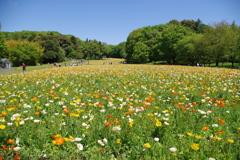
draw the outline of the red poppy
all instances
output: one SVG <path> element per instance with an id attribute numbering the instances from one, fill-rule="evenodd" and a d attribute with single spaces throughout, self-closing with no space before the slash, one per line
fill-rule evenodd
<path id="1" fill-rule="evenodd" d="M 100 148 L 99 151 L 103 151 L 104 149 L 105 148 Z"/>
<path id="2" fill-rule="evenodd" d="M 107 118 L 109 118 L 114 117 L 112 115 L 108 115 Z"/>
<path id="3" fill-rule="evenodd" d="M 224 132 L 221 130 L 217 132 L 220 134 L 222 134 Z"/>
<path id="4" fill-rule="evenodd" d="M 6 151 L 10 150 L 4 146 L 2 146 L 2 149 Z"/>

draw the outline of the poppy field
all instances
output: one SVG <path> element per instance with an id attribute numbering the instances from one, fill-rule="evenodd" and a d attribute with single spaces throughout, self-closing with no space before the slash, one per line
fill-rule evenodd
<path id="1" fill-rule="evenodd" d="M 55 160 L 62 159 L 131 159 L 171 160 L 175 159 L 228 160 L 240 159 L 240 70 L 200 67 L 157 65 L 82 65 L 84 66 L 58 67 L 29 71 L 24 73 L 0 76 L 0 160 L 7 159 Z"/>

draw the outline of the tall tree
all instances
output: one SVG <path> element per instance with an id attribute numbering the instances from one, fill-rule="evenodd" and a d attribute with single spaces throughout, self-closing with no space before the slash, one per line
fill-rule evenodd
<path id="1" fill-rule="evenodd" d="M 228 37 L 226 41 L 227 42 L 229 43 L 226 44 L 227 50 L 226 55 L 224 56 L 228 57 L 226 58 L 232 62 L 232 68 L 234 68 L 234 63 L 238 61 L 240 62 L 240 29 L 236 24 L 234 20 L 231 25 L 228 27 L 230 27 L 227 31 L 226 35 L 228 35 Z"/>
<path id="2" fill-rule="evenodd" d="M 42 61 L 44 62 L 42 63 L 46 63 L 50 62 L 48 63 L 60 62 L 64 61 L 65 55 L 64 50 L 60 48 L 57 37 L 52 34 L 54 33 L 47 35 L 42 35 L 41 37 L 41 41 L 42 41 L 41 45 L 45 48 Z"/>
<path id="3" fill-rule="evenodd" d="M 13 65 L 14 66 L 18 66 L 24 63 L 27 65 L 35 65 L 39 62 L 37 61 L 41 58 L 38 56 L 40 56 L 38 51 L 37 48 L 29 43 L 19 43 L 10 49 L 9 48 L 10 55 L 9 53 L 9 57 Z"/>
<path id="4" fill-rule="evenodd" d="M 204 55 L 204 51 L 203 51 L 201 46 L 202 34 L 192 34 L 192 35 L 184 37 L 184 38 L 178 41 L 175 47 L 175 48 L 177 52 L 177 56 L 176 60 L 177 60 L 179 64 L 189 64 L 193 65 L 201 61 L 201 59 Z M 202 63 L 204 63 L 203 61 Z M 202 49 L 199 49 L 200 48 Z"/>
<path id="5" fill-rule="evenodd" d="M 194 32 L 196 32 L 199 24 L 199 26 L 200 26 L 199 22 L 200 24 L 200 20 L 197 22 L 196 22 L 193 20 L 187 20 L 185 19 L 181 21 L 181 25 L 187 27 L 193 31 Z"/>
<path id="6" fill-rule="evenodd" d="M 99 43 L 97 40 L 92 40 L 94 41 L 88 41 L 90 42 L 86 43 L 85 50 L 86 58 L 89 59 L 101 59 L 102 57 L 102 55 Z"/>
<path id="7" fill-rule="evenodd" d="M 232 38 L 233 34 L 231 34 L 230 30 L 229 25 L 227 22 L 223 21 L 219 23 L 215 23 L 205 31 L 204 35 L 205 43 L 205 47 L 207 52 L 212 59 L 213 60 L 215 61 L 217 67 L 219 64 L 219 62 L 225 58 L 226 58 L 227 54 L 226 54 L 229 50 L 229 46 L 232 42 Z"/>
<path id="8" fill-rule="evenodd" d="M 149 49 L 147 45 L 142 42 L 137 42 L 135 46 L 134 45 L 134 49 L 131 60 L 135 63 L 145 63 L 149 61 Z"/>
<path id="9" fill-rule="evenodd" d="M 183 26 L 179 25 L 169 25 L 164 31 L 163 29 L 162 36 L 162 40 L 161 49 L 164 54 L 164 60 L 165 60 L 169 63 L 176 64 L 177 53 L 175 49 L 175 44 L 176 46 L 177 42 L 184 38 L 184 36 L 188 36 L 192 34 L 192 31 L 191 31 L 187 28 Z"/>

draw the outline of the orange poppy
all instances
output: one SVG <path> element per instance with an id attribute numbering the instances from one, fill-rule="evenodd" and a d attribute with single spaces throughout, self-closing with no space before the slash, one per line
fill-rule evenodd
<path id="1" fill-rule="evenodd" d="M 100 148 L 99 151 L 103 151 L 104 149 L 105 148 Z"/>
<path id="2" fill-rule="evenodd" d="M 36 111 L 35 114 L 37 115 L 41 113 L 40 111 Z"/>
<path id="3" fill-rule="evenodd" d="M 206 126 L 202 128 L 203 131 L 208 130 L 208 126 Z"/>
<path id="4" fill-rule="evenodd" d="M 15 140 L 13 139 L 9 139 L 8 138 L 7 143 L 14 143 Z"/>
<path id="5" fill-rule="evenodd" d="M 118 118 L 117 118 L 113 121 L 117 124 L 120 124 L 120 121 L 119 123 Z"/>
<path id="6" fill-rule="evenodd" d="M 37 97 L 35 97 L 31 98 L 32 101 L 36 101 L 37 99 Z"/>
<path id="7" fill-rule="evenodd" d="M 68 110 L 64 110 L 65 113 L 70 113 L 70 111 Z"/>
<path id="8" fill-rule="evenodd" d="M 65 142 L 64 139 L 65 138 L 57 138 L 55 139 L 56 145 L 61 145 Z"/>
<path id="9" fill-rule="evenodd" d="M 106 127 L 110 127 L 110 123 L 106 122 L 105 125 Z"/>
<path id="10" fill-rule="evenodd" d="M 225 121 L 223 120 L 219 120 L 220 125 L 221 124 L 225 124 Z"/>
<path id="11" fill-rule="evenodd" d="M 15 154 L 14 156 L 14 160 L 20 160 L 21 158 L 20 159 L 20 154 Z"/>
<path id="12" fill-rule="evenodd" d="M 198 104 L 195 102 L 192 103 L 194 107 L 195 106 Z"/>

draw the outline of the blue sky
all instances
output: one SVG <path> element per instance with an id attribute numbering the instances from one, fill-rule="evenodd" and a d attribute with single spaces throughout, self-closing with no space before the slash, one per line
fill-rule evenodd
<path id="1" fill-rule="evenodd" d="M 240 0 L 0 0 L 0 21 L 2 25 L 2 31 L 6 31 L 10 32 L 26 30 L 35 31 L 57 31 L 63 34 L 71 34 L 83 40 L 89 39 L 93 39 L 115 45 L 126 40 L 130 32 L 136 29 L 146 26 L 151 26 L 159 24 L 165 24 L 171 20 L 175 19 L 180 21 L 184 19 L 192 20 L 196 20 L 199 18 L 205 24 L 210 24 L 214 22 L 219 22 L 223 20 L 231 23 L 235 20 L 236 24 L 240 26 Z"/>

